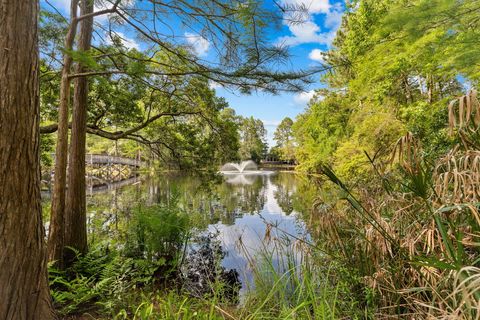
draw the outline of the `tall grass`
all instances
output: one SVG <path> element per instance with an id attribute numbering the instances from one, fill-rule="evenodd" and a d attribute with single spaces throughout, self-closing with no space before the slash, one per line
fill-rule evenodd
<path id="1" fill-rule="evenodd" d="M 322 167 L 323 173 L 337 189 L 339 202 L 333 204 L 331 199 L 319 199 L 313 211 L 325 232 L 316 235 L 325 240 L 330 251 L 341 247 L 339 259 L 362 276 L 364 286 L 374 291 L 377 305 L 376 318 L 388 318 L 394 315 L 410 318 L 479 319 L 480 289 L 478 281 L 480 222 L 480 153 L 477 149 L 480 129 L 480 107 L 475 91 L 452 102 L 449 107 L 451 134 L 457 136 L 461 143 L 434 164 L 424 159 L 420 143 L 412 133 L 402 137 L 392 149 L 392 158 L 382 163 L 372 163 L 376 175 L 366 185 L 351 187 L 343 181 L 327 166 Z"/>
<path id="2" fill-rule="evenodd" d="M 338 282 L 332 274 L 338 274 L 338 266 L 327 265 L 323 262 L 312 260 L 326 258 L 318 255 L 316 251 L 310 249 L 311 244 L 298 240 L 294 241 L 287 236 L 280 238 L 268 238 L 268 230 L 264 245 L 253 256 L 241 242 L 240 249 L 248 261 L 253 278 L 253 282 L 247 290 L 240 304 L 236 305 L 228 304 L 221 295 L 222 290 L 221 283 L 212 283 L 213 294 L 203 298 L 190 296 L 185 293 L 171 291 L 153 296 L 145 296 L 145 300 L 137 306 L 128 310 L 123 310 L 117 315 L 118 319 L 191 319 L 215 320 L 220 319 L 245 320 L 304 319 L 318 319 L 363 318 L 365 314 L 348 290 L 350 286 L 345 282 Z"/>
<path id="3" fill-rule="evenodd" d="M 315 254 L 310 248 L 308 243 L 301 240 L 294 240 L 286 236 L 278 238 L 269 238 L 267 227 L 267 236 L 263 245 L 254 256 L 250 256 L 246 248 L 241 247 L 248 260 L 253 276 L 253 285 L 247 293 L 240 314 L 240 319 L 335 319 L 337 315 L 337 299 L 339 289 L 329 281 L 328 270 L 324 270 L 323 264 L 312 263 Z"/>

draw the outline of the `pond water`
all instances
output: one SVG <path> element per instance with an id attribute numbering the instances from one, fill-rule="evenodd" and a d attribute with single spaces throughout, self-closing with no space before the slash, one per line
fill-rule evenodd
<path id="1" fill-rule="evenodd" d="M 159 204 L 168 205 L 173 202 L 189 214 L 198 231 L 216 234 L 226 255 L 221 262 L 226 269 L 237 269 L 243 290 L 252 284 L 251 265 L 259 252 L 267 250 L 279 243 L 272 240 L 280 240 L 285 245 L 294 248 L 300 240 L 309 238 L 305 221 L 315 193 L 314 186 L 308 178 L 290 172 L 275 172 L 270 174 L 229 174 L 213 180 L 209 178 L 194 176 L 188 176 L 177 173 L 156 174 L 131 180 L 131 184 L 122 186 L 114 190 L 104 190 L 100 192 L 89 192 L 87 198 L 89 239 L 95 241 L 114 241 L 121 244 L 125 229 L 128 227 L 128 222 L 136 207 Z M 273 262 L 280 265 L 277 256 Z"/>

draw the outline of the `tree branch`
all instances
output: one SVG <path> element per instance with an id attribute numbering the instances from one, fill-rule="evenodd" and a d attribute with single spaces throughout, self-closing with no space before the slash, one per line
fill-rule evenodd
<path id="1" fill-rule="evenodd" d="M 87 132 L 99 136 L 112 140 L 118 140 L 126 137 L 137 132 L 146 127 L 150 124 L 163 117 L 168 116 L 174 117 L 177 116 L 190 115 L 201 114 L 201 111 L 191 112 L 166 112 L 160 113 L 148 119 L 139 125 L 125 131 L 110 132 L 99 128 L 93 125 L 87 125 Z M 40 128 L 40 134 L 48 134 L 56 132 L 58 129 L 58 124 L 53 124 L 41 127 Z M 71 128 L 71 122 L 68 127 Z"/>

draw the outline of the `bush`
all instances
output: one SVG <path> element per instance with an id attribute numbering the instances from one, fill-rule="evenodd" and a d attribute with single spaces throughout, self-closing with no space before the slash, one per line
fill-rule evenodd
<path id="1" fill-rule="evenodd" d="M 170 266 L 175 267 L 179 259 L 183 253 L 183 248 L 189 236 L 189 219 L 187 214 L 175 207 L 176 203 L 167 207 L 158 205 L 150 207 L 140 207 L 134 210 L 134 216 L 128 228 L 125 252 L 127 256 L 146 259 L 150 261 L 166 261 Z"/>
<path id="2" fill-rule="evenodd" d="M 141 301 L 141 291 L 153 292 L 160 284 L 159 280 L 175 277 L 184 252 L 184 246 L 189 236 L 189 222 L 187 214 L 174 207 L 176 203 L 171 206 L 138 207 L 134 211 L 134 216 L 128 226 L 125 246 L 111 249 L 109 245 L 95 244 L 88 254 L 82 256 L 78 256 L 76 262 L 66 270 L 60 271 L 50 268 L 50 284 L 55 305 L 62 315 L 66 315 L 87 312 L 91 310 L 101 314 L 115 314 L 120 310 Z"/>

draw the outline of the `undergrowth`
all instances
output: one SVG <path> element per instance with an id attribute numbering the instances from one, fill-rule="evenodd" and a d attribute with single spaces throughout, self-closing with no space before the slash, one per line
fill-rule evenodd
<path id="1" fill-rule="evenodd" d="M 307 241 L 293 241 L 287 237 L 279 239 L 265 239 L 265 246 L 254 256 L 250 256 L 244 247 L 244 255 L 248 257 L 253 279 L 252 287 L 246 289 L 240 299 L 235 298 L 231 282 L 226 281 L 225 275 L 232 276 L 219 265 L 223 256 L 221 249 L 211 236 L 190 253 L 199 255 L 194 258 L 184 255 L 185 237 L 191 231 L 171 226 L 155 229 L 156 221 L 171 221 L 183 226 L 182 218 L 173 219 L 174 215 L 165 208 L 152 207 L 142 211 L 137 218 L 141 222 L 133 222 L 128 230 L 131 244 L 116 248 L 98 244 L 86 256 L 79 256 L 76 262 L 65 271 L 50 269 L 50 283 L 55 305 L 60 314 L 68 319 L 82 316 L 98 319 L 239 319 L 337 319 L 345 316 L 361 319 L 367 311 L 366 304 L 353 301 L 348 282 L 359 282 L 359 278 L 349 277 L 338 278 L 332 275 L 346 272 L 333 263 L 325 266 L 326 257 L 317 253 Z M 195 267 L 199 260 L 208 263 L 203 268 Z M 145 220 L 155 222 L 143 228 Z M 169 261 L 164 250 L 168 251 L 173 260 Z M 160 239 L 170 244 L 159 245 Z M 178 236 L 179 229 L 184 236 Z M 158 233 L 153 236 L 154 228 Z"/>
<path id="2" fill-rule="evenodd" d="M 479 278 L 480 254 L 479 250 L 480 226 L 480 156 L 478 140 L 480 129 L 480 106 L 476 92 L 472 91 L 467 95 L 453 100 L 449 107 L 449 125 L 451 135 L 456 137 L 461 143 L 440 158 L 432 161 L 426 157 L 418 140 L 411 132 L 404 136 L 392 148 L 391 159 L 377 159 L 366 154 L 372 165 L 374 174 L 366 184 L 352 185 L 344 181 L 328 166 L 322 166 L 322 173 L 332 183 L 326 197 L 319 197 L 314 205 L 310 227 L 317 239 L 323 243 L 323 248 L 335 255 L 335 259 L 362 278 L 362 286 L 374 293 L 375 318 L 384 319 L 394 316 L 421 319 L 480 319 L 480 293 Z"/>

